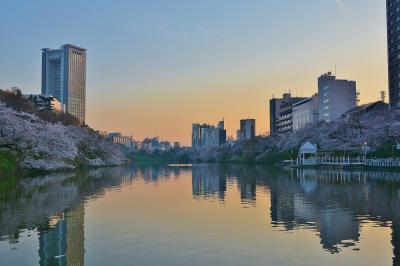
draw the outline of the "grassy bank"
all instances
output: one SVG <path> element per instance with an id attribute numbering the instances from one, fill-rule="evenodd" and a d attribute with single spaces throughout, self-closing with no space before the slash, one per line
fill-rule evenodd
<path id="1" fill-rule="evenodd" d="M 16 175 L 18 168 L 17 155 L 13 152 L 8 150 L 0 149 L 0 178 L 7 177 L 12 177 Z"/>

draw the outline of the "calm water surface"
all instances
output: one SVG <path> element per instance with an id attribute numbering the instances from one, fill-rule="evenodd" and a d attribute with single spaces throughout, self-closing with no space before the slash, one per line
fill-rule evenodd
<path id="1" fill-rule="evenodd" d="M 61 173 L 17 180 L 0 181 L 0 265 L 272 265 L 398 265 L 400 261 L 400 173 L 375 171 L 361 172 L 310 170 L 295 171 L 249 166 L 194 165 L 190 166 L 135 166 L 120 168 L 97 169 L 86 173 Z"/>

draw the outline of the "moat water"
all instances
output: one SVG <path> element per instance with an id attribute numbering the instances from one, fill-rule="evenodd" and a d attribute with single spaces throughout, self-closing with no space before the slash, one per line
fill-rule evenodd
<path id="1" fill-rule="evenodd" d="M 366 171 L 304 170 L 288 170 L 254 166 L 228 165 L 192 165 L 180 166 L 134 165 L 129 167 L 98 169 L 82 173 L 59 173 L 36 177 L 13 180 L 0 179 L 0 265 L 380 265 L 400 265 L 400 172 Z"/>

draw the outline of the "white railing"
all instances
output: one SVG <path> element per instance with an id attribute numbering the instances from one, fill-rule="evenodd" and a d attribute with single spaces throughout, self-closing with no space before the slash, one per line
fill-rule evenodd
<path id="1" fill-rule="evenodd" d="M 324 166 L 332 165 L 332 166 L 336 165 L 340 166 L 355 165 L 365 165 L 365 159 L 361 157 L 351 158 L 349 156 L 345 157 L 345 156 L 340 157 L 330 156 L 326 156 L 322 157 L 311 157 L 306 159 L 304 158 L 299 158 L 294 162 L 292 162 L 292 165 L 303 166 Z"/>
<path id="2" fill-rule="evenodd" d="M 345 157 L 345 156 L 340 157 L 330 156 L 326 156 L 322 157 L 318 157 L 302 158 L 298 158 L 294 161 L 295 160 L 290 160 L 291 166 L 356 166 L 379 167 L 385 167 L 400 168 L 400 158 L 390 158 L 386 159 L 380 158 L 370 159 L 366 159 L 363 157 L 358 157 L 350 158 L 349 156 Z"/>
<path id="3" fill-rule="evenodd" d="M 396 158 L 390 158 L 388 159 L 367 159 L 365 165 L 371 167 L 400 167 L 400 159 Z"/>

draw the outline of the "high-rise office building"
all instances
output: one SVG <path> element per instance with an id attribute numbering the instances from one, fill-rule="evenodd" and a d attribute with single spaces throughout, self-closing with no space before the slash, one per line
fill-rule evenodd
<path id="1" fill-rule="evenodd" d="M 387 10 L 387 32 L 388 54 L 388 67 L 389 89 L 389 100 L 391 108 L 400 108 L 400 1 L 396 0 L 386 0 Z"/>
<path id="2" fill-rule="evenodd" d="M 63 110 L 76 117 L 81 123 L 85 123 L 86 82 L 86 49 L 69 44 L 65 44 L 59 49 L 52 49 L 46 48 L 42 49 L 42 94 L 47 96 L 51 95 L 61 102 Z"/>
<path id="3" fill-rule="evenodd" d="M 226 143 L 226 131 L 224 127 L 224 121 L 220 121 L 216 127 L 211 125 L 205 124 L 200 124 L 196 123 L 192 125 L 192 148 L 207 147 L 215 147 L 223 145 Z"/>
<path id="4" fill-rule="evenodd" d="M 316 94 L 311 97 L 299 102 L 293 104 L 292 109 L 293 131 L 296 131 L 304 127 L 308 124 L 311 124 L 318 121 L 319 119 L 319 98 L 318 94 Z"/>
<path id="5" fill-rule="evenodd" d="M 356 81 L 340 80 L 335 78 L 337 77 L 333 75 L 329 71 L 328 73 L 321 75 L 318 79 L 319 110 L 319 120 L 329 122 L 334 120 L 338 118 L 343 114 L 349 110 L 357 106 L 357 102 Z"/>
<path id="6" fill-rule="evenodd" d="M 243 119 L 241 120 L 240 121 L 240 129 L 237 130 L 237 139 L 238 141 L 249 140 L 255 138 L 255 119 Z"/>
<path id="7" fill-rule="evenodd" d="M 192 147 L 194 148 L 201 147 L 201 134 L 200 136 L 201 130 L 201 125 L 199 123 L 196 123 L 192 124 Z"/>
<path id="8" fill-rule="evenodd" d="M 308 99 L 303 97 L 292 97 L 291 93 L 284 93 L 282 98 L 277 98 L 273 97 L 270 101 L 269 105 L 270 127 L 270 134 L 281 133 L 285 133 L 293 131 L 293 106 L 295 103 Z"/>
<path id="9" fill-rule="evenodd" d="M 227 140 L 227 135 L 226 130 L 224 124 L 225 126 L 224 120 L 221 120 L 217 125 L 217 126 L 219 133 L 219 141 L 218 141 L 220 146 L 226 144 Z"/>

